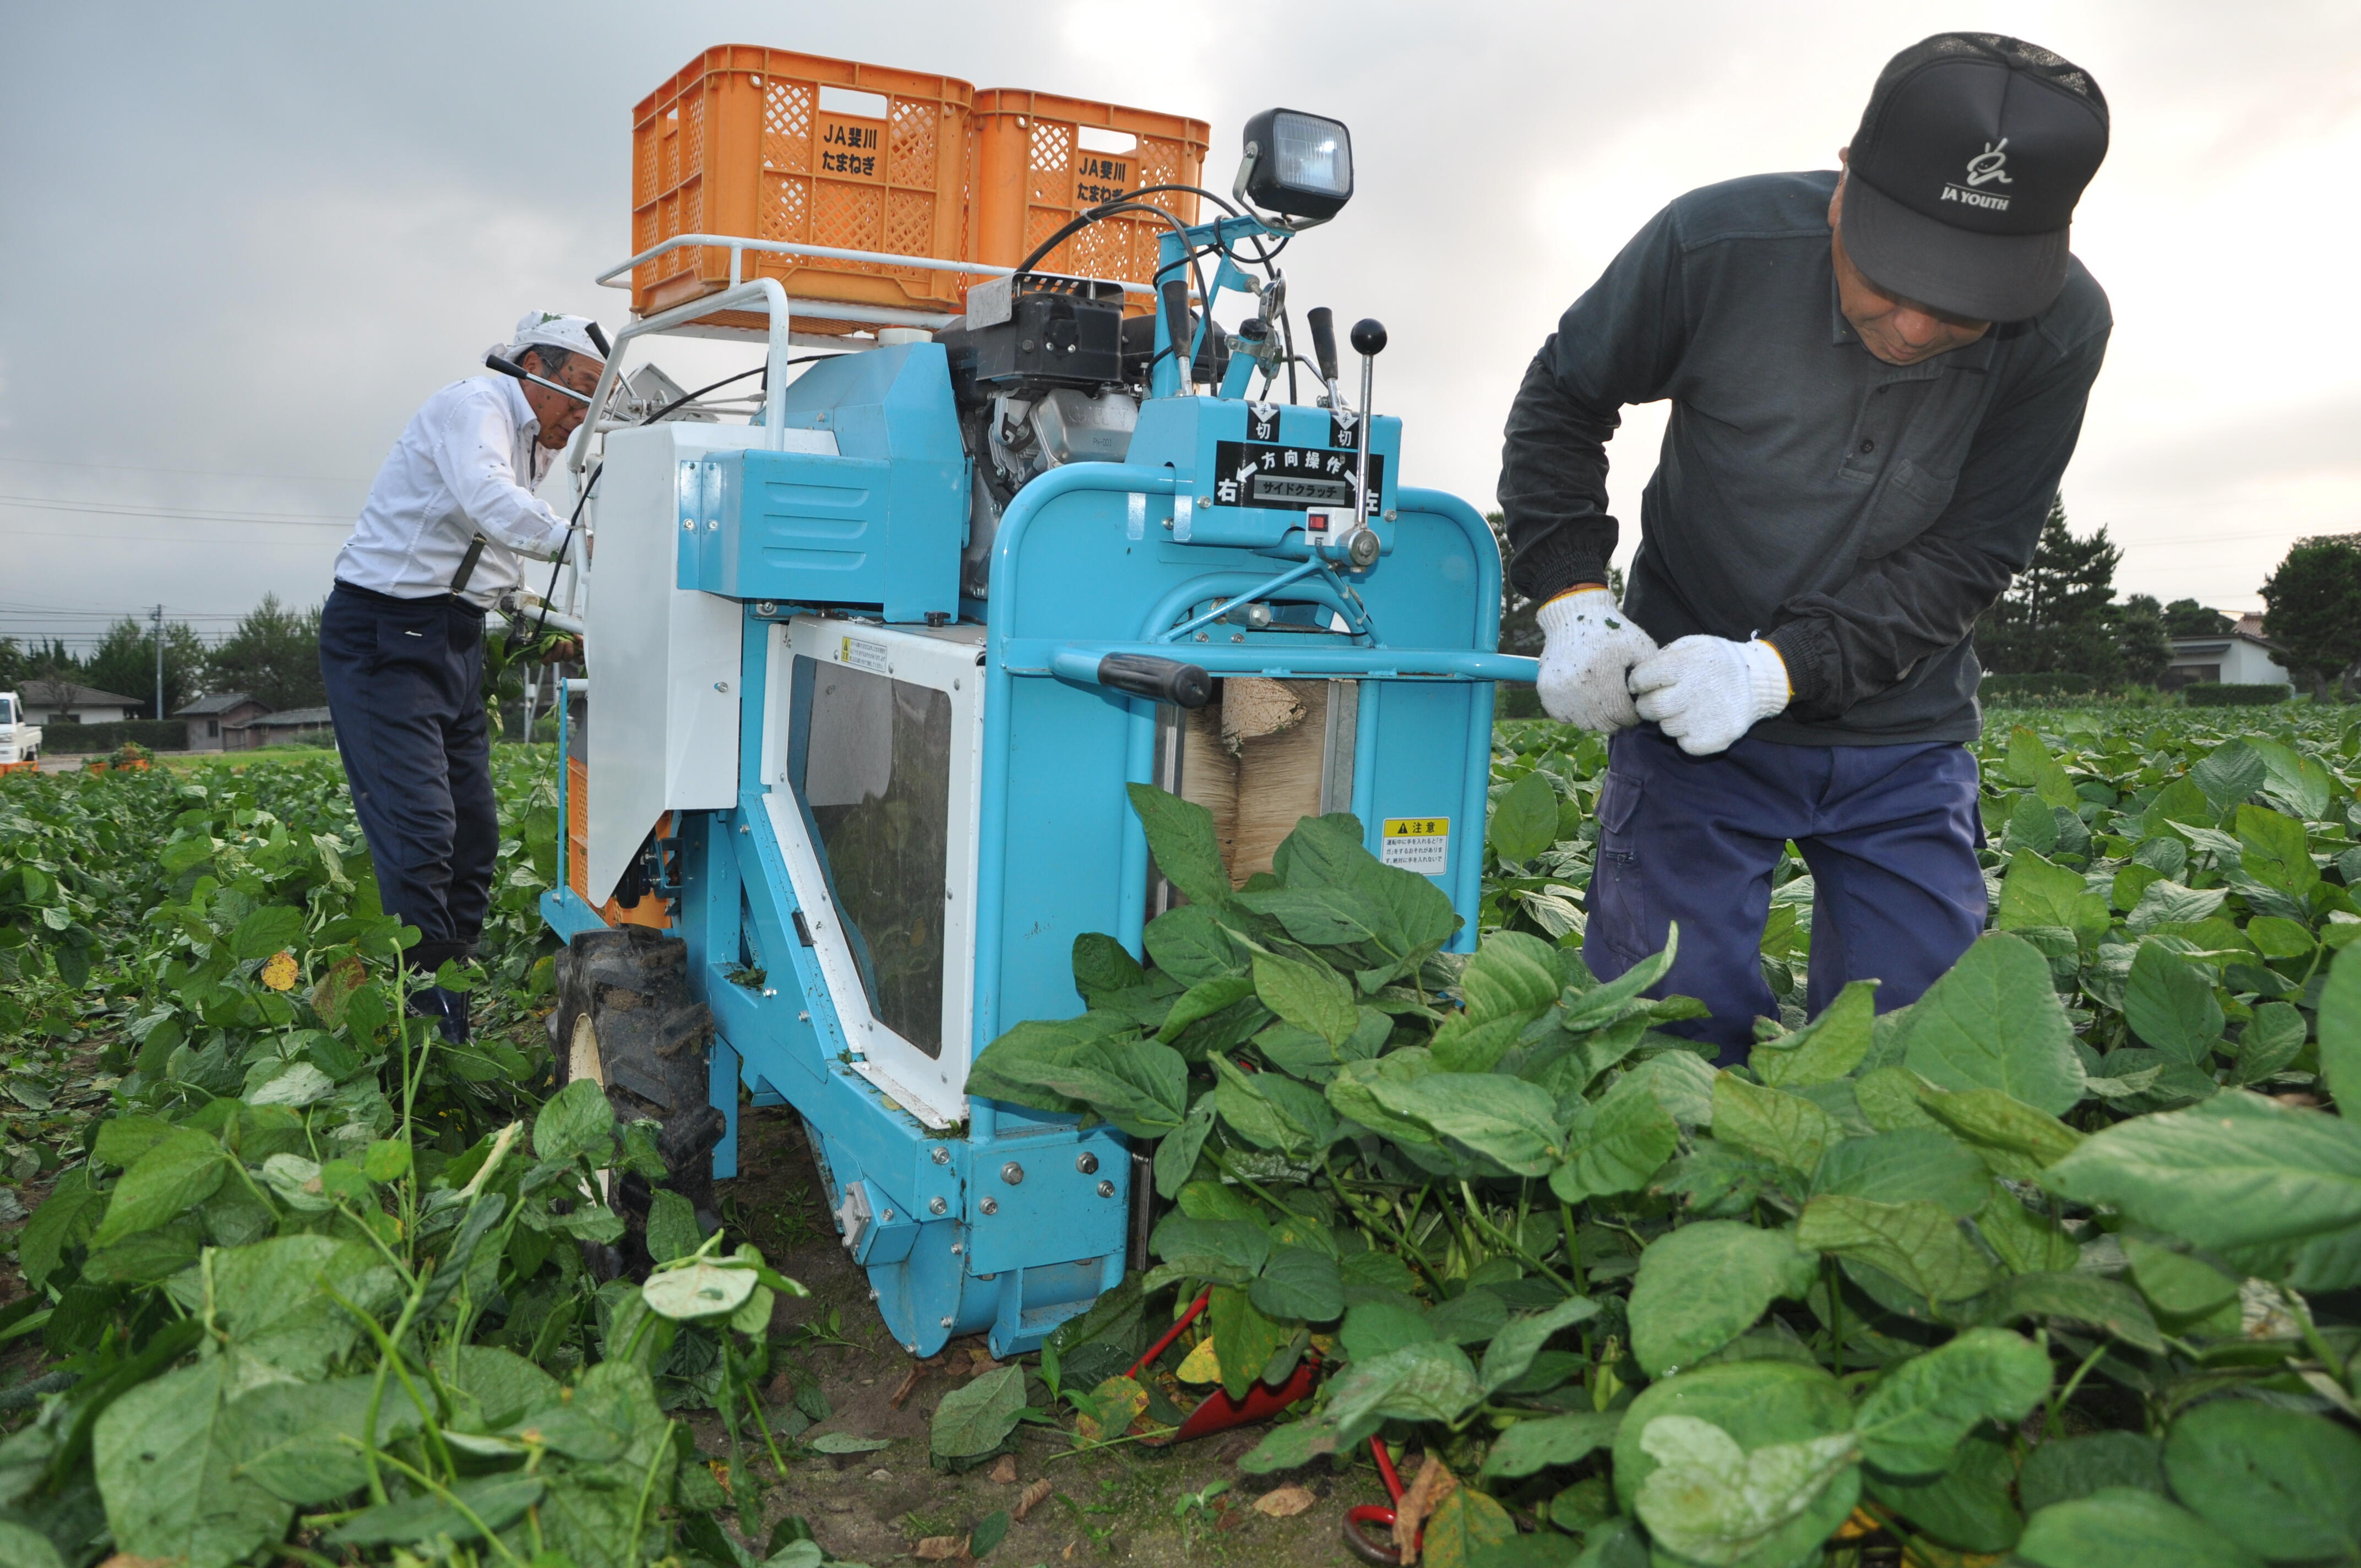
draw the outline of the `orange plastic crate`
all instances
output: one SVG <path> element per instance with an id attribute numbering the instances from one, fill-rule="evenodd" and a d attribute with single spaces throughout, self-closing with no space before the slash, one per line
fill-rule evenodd
<path id="1" fill-rule="evenodd" d="M 950 259 L 967 259 L 966 213 L 973 88 L 952 78 L 748 46 L 709 48 L 636 107 L 633 118 L 633 254 L 681 234 L 705 233 Z M 776 277 L 796 297 L 846 304 L 936 312 L 962 310 L 965 279 L 955 273 L 746 252 L 741 278 Z M 644 316 L 728 287 L 730 253 L 717 247 L 674 251 L 633 269 L 632 310 Z"/>
<path id="2" fill-rule="evenodd" d="M 1202 184 L 1202 169 L 1209 143 L 1209 125 L 1188 117 L 1022 90 L 998 89 L 979 92 L 973 99 L 976 153 L 972 219 L 977 261 L 1011 268 L 1083 209 L 1151 185 Z M 1045 270 L 1147 284 L 1152 282 L 1163 224 L 1149 216 L 1120 215 L 1093 224 L 1058 247 L 1037 265 Z M 1188 225 L 1198 221 L 1197 197 L 1170 192 L 1148 198 Z M 1126 307 L 1136 314 L 1151 309 L 1149 296 L 1132 295 Z"/>

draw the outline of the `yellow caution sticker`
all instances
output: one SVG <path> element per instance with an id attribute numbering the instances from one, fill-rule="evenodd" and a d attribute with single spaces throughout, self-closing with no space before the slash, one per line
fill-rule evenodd
<path id="1" fill-rule="evenodd" d="M 1446 817 L 1383 819 L 1380 859 L 1383 863 L 1428 875 L 1443 875 L 1447 866 L 1451 820 Z"/>

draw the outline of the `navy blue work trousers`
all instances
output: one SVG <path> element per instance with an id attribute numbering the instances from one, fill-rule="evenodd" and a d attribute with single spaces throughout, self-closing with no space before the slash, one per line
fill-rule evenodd
<path id="1" fill-rule="evenodd" d="M 412 966 L 431 973 L 445 959 L 467 957 L 481 932 L 499 843 L 498 810 L 489 766 L 489 729 L 482 696 L 484 613 L 447 595 L 403 600 L 337 581 L 321 620 L 321 662 L 338 747 L 376 871 L 383 909 L 421 931 L 423 940 L 407 955 Z"/>
<path id="2" fill-rule="evenodd" d="M 1712 1015 L 1676 1025 L 1677 1032 L 1718 1046 L 1725 1066 L 1745 1058 L 1757 1015 L 1777 1016 L 1776 1003 L 1759 962 L 1774 870 L 1786 840 L 1795 842 L 1815 881 L 1806 1005 L 1816 1015 L 1850 981 L 1877 979 L 1880 1013 L 1916 1001 L 1974 940 L 1984 926 L 1988 896 L 1976 854 L 1982 839 L 1976 760 L 1960 744 L 1806 747 L 1744 738 L 1720 755 L 1691 757 L 1651 724 L 1614 735 L 1598 810 L 1599 839 L 1588 898 L 1584 959 L 1602 980 L 1615 977 L 1665 946 L 1668 926 L 1679 926 L 1675 963 L 1651 994 L 1688 994 L 1707 1003 Z"/>

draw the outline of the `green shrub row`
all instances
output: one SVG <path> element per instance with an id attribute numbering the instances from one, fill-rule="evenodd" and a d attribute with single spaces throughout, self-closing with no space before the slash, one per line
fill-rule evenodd
<path id="1" fill-rule="evenodd" d="M 110 752 L 127 742 L 136 742 L 153 751 L 187 751 L 188 745 L 186 720 L 132 720 L 93 724 L 49 724 L 43 727 L 42 751 L 57 754 L 93 754 Z"/>

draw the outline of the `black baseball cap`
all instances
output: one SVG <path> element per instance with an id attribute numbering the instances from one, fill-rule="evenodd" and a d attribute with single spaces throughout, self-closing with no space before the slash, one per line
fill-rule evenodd
<path id="1" fill-rule="evenodd" d="M 2103 95 L 2087 72 L 2053 52 L 2011 37 L 1945 32 L 1896 54 L 1881 73 L 1850 148 L 1839 227 L 1845 250 L 1862 273 L 1882 289 L 1970 319 L 2011 323 L 2034 316 L 2052 303 L 2065 284 L 2072 210 L 2106 153 L 2110 121 Z"/>

